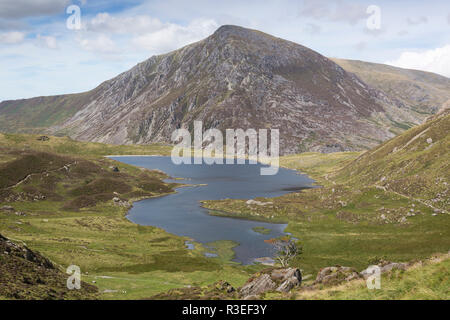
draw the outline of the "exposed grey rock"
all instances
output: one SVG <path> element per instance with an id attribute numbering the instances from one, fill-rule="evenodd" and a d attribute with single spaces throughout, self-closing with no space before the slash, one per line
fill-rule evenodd
<path id="1" fill-rule="evenodd" d="M 358 274 L 365 279 L 367 279 L 367 278 L 375 273 L 375 271 L 372 267 L 371 269 L 372 266 L 369 266 L 369 267 L 363 270 Z"/>
<path id="2" fill-rule="evenodd" d="M 348 267 L 338 266 L 334 266 L 332 267 L 327 267 L 320 270 L 318 274 L 314 283 L 315 284 L 335 285 L 345 281 L 350 281 L 356 279 L 360 277 L 356 270 L 356 269 Z"/>
<path id="3" fill-rule="evenodd" d="M 377 265 L 380 269 L 381 274 L 382 273 L 387 273 L 395 269 L 404 270 L 406 270 L 408 265 L 405 263 L 399 263 L 383 261 L 383 262 L 378 265 Z M 359 275 L 365 279 L 366 279 L 373 274 L 374 274 L 374 270 L 371 266 L 359 272 Z"/>
<path id="4" fill-rule="evenodd" d="M 119 197 L 115 197 L 112 199 L 114 204 L 118 206 L 122 206 L 128 208 L 132 206 L 128 201 L 121 200 Z"/>
<path id="5" fill-rule="evenodd" d="M 271 278 L 269 274 L 264 274 L 252 280 L 246 284 L 241 288 L 239 292 L 241 296 L 245 297 L 257 295 L 270 291 L 272 291 L 276 288 L 276 284 Z"/>
<path id="6" fill-rule="evenodd" d="M 268 292 L 275 290 L 281 292 L 288 292 L 295 287 L 300 285 L 302 280 L 302 276 L 300 270 L 296 268 L 286 268 L 282 269 L 271 269 L 264 271 L 260 274 L 258 274 L 250 279 L 239 291 L 239 293 L 242 297 L 255 296 Z"/>
<path id="7" fill-rule="evenodd" d="M 0 243 L 4 249 L 4 253 L 10 255 L 16 256 L 24 259 L 28 261 L 33 262 L 40 266 L 50 269 L 54 269 L 54 265 L 49 260 L 38 253 L 32 251 L 27 247 L 23 244 L 16 243 L 6 238 L 0 234 Z"/>
<path id="8" fill-rule="evenodd" d="M 280 150 L 282 154 L 310 151 L 330 152 L 356 150 L 372 147 L 395 135 L 388 129 L 396 125 L 390 120 L 415 122 L 409 117 L 405 120 L 399 106 L 377 90 L 370 87 L 353 74 L 347 72 L 331 60 L 303 46 L 256 31 L 234 26 L 223 26 L 208 38 L 167 54 L 153 57 L 101 85 L 90 93 L 83 106 L 76 106 L 77 112 L 63 123 L 51 128 L 52 132 L 71 132 L 72 137 L 77 139 L 117 144 L 169 142 L 173 131 L 179 128 L 191 128 L 194 120 L 201 120 L 204 124 L 204 130 L 212 128 L 223 130 L 228 128 L 259 129 L 268 127 L 280 130 Z"/>
<path id="9" fill-rule="evenodd" d="M 288 292 L 292 289 L 300 284 L 300 281 L 295 277 L 291 277 L 283 282 L 276 290 L 276 291 L 283 292 Z"/>
<path id="10" fill-rule="evenodd" d="M 384 273 L 389 272 L 394 269 L 405 270 L 406 270 L 407 266 L 407 264 L 405 263 L 389 263 L 381 268 L 381 272 Z"/>

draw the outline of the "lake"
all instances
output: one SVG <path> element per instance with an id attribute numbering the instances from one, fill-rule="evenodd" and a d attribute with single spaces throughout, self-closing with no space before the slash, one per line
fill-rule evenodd
<path id="1" fill-rule="evenodd" d="M 161 170 L 173 178 L 183 178 L 175 182 L 202 186 L 177 188 L 177 193 L 161 197 L 148 199 L 136 202 L 126 218 L 137 224 L 162 228 L 168 232 L 179 236 L 190 237 L 193 241 L 207 245 L 212 242 L 222 240 L 231 240 L 239 244 L 234 250 L 235 254 L 234 261 L 244 264 L 252 264 L 256 258 L 270 257 L 274 255 L 273 247 L 264 240 L 285 235 L 284 230 L 288 225 L 261 222 L 223 217 L 212 216 L 208 214 L 208 210 L 201 207 L 200 200 L 241 199 L 252 199 L 256 197 L 277 197 L 293 191 L 311 187 L 314 181 L 305 175 L 299 174 L 293 170 L 280 168 L 277 174 L 272 176 L 260 176 L 261 164 L 226 164 L 222 165 L 214 164 L 189 165 L 185 164 L 177 165 L 173 164 L 170 157 L 154 156 L 123 156 L 110 158 L 118 161 L 140 167 Z M 263 227 L 271 231 L 267 234 L 254 231 L 254 227 Z M 210 254 L 206 256 L 215 256 Z"/>

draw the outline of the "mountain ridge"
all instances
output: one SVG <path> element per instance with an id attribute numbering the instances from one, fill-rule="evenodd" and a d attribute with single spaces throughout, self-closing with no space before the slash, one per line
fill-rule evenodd
<path id="1" fill-rule="evenodd" d="M 450 79 L 444 76 L 430 72 L 412 69 L 406 69 L 384 64 L 354 60 L 330 58 L 335 62 L 348 71 L 355 74 L 368 84 L 400 100 L 403 106 L 411 106 L 410 111 L 418 113 L 416 109 L 421 109 L 419 113 L 425 113 L 432 114 L 437 112 L 446 101 L 450 99 Z"/>
<path id="2" fill-rule="evenodd" d="M 54 96 L 4 102 L 0 103 L 0 128 L 5 131 L 20 132 L 44 132 L 61 135 L 67 135 L 79 140 L 123 144 L 170 143 L 171 132 L 179 128 L 186 128 L 192 131 L 193 120 L 203 120 L 205 129 L 216 128 L 223 131 L 227 128 L 258 129 L 271 128 L 280 129 L 280 149 L 283 154 L 307 151 L 318 151 L 325 152 L 359 150 L 370 148 L 423 121 L 423 116 L 415 114 L 374 86 L 367 85 L 357 74 L 350 73 L 331 60 L 316 52 L 301 45 L 257 31 L 235 26 L 225 25 L 205 39 L 165 54 L 151 57 L 116 77 L 104 82 L 94 89 L 80 94 Z"/>

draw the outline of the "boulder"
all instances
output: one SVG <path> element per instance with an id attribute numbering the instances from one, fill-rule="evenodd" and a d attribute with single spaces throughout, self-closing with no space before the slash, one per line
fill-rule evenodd
<path id="1" fill-rule="evenodd" d="M 257 296 L 261 294 L 275 290 L 281 292 L 288 292 L 295 287 L 300 285 L 302 280 L 302 276 L 300 270 L 296 268 L 284 268 L 282 269 L 268 269 L 260 272 L 253 276 L 239 291 L 241 297 L 247 298 L 253 296 Z"/>
<path id="2" fill-rule="evenodd" d="M 256 278 L 249 280 L 249 282 L 242 287 L 239 292 L 241 296 L 245 297 L 259 295 L 266 292 L 271 291 L 272 291 L 277 287 L 276 283 L 272 280 L 269 274 L 262 274 L 262 275 Z"/>
<path id="3" fill-rule="evenodd" d="M 281 292 L 290 292 L 292 289 L 300 284 L 300 281 L 295 277 L 293 277 L 286 280 L 277 287 L 276 291 Z"/>
<path id="4" fill-rule="evenodd" d="M 288 292 L 295 287 L 300 285 L 302 281 L 302 276 L 300 270 L 296 268 L 289 268 L 287 269 L 279 269 L 272 271 L 271 278 L 277 282 L 281 282 L 281 283 L 276 290 L 276 291 L 283 292 Z"/>
<path id="5" fill-rule="evenodd" d="M 111 200 L 113 200 L 114 205 L 121 206 L 126 208 L 130 208 L 131 206 L 130 202 L 123 200 L 122 201 L 119 197 L 115 197 Z"/>

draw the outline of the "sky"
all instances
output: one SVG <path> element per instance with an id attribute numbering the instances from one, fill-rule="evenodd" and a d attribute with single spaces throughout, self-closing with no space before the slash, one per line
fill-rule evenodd
<path id="1" fill-rule="evenodd" d="M 165 53 L 209 36 L 221 25 L 232 24 L 259 30 L 306 46 L 326 56 L 368 61 L 433 72 L 450 77 L 450 1 L 446 0 L 379 0 L 264 0 L 225 0 L 130 0 L 126 1 L 110 0 L 0 0 L 0 101 L 40 96 L 80 92 L 89 90 L 154 55 Z"/>

